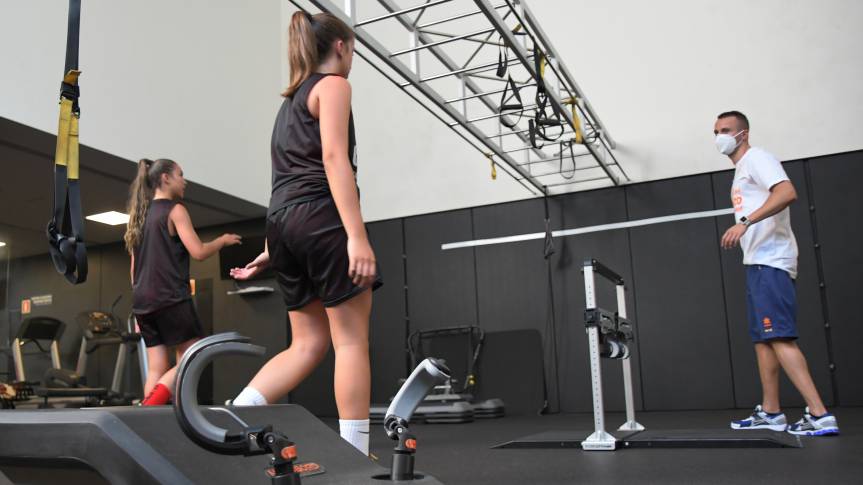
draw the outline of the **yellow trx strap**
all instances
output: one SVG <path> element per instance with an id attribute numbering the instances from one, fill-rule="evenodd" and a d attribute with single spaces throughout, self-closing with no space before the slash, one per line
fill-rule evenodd
<path id="1" fill-rule="evenodd" d="M 575 136 L 574 141 L 579 144 L 583 144 L 584 140 L 583 132 L 580 120 L 577 113 L 577 107 L 578 99 L 574 97 L 571 97 L 565 100 L 564 99 L 564 104 L 567 104 L 571 106 L 571 111 Z"/>
<path id="2" fill-rule="evenodd" d="M 485 154 L 488 159 L 490 163 L 491 169 L 491 179 L 494 180 L 497 178 L 496 165 L 493 159 L 493 154 L 491 153 L 485 153 Z"/>
<path id="3" fill-rule="evenodd" d="M 60 103 L 59 124 L 56 150 L 55 155 L 55 165 L 67 166 L 67 179 L 76 181 L 79 177 L 79 114 L 73 112 L 73 100 L 67 98 L 61 97 Z M 65 75 L 63 82 L 76 87 L 80 71 L 73 70 Z"/>

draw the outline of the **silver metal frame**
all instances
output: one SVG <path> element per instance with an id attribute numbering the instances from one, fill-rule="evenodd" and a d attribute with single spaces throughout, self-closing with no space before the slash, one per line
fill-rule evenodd
<path id="1" fill-rule="evenodd" d="M 12 345 L 12 350 L 14 366 L 15 368 L 16 380 L 22 382 L 26 381 L 26 376 L 24 368 L 22 351 L 21 350 L 23 343 L 20 338 L 14 338 Z"/>
<path id="2" fill-rule="evenodd" d="M 605 430 L 604 406 L 602 385 L 601 362 L 599 347 L 599 329 L 594 326 L 587 328 L 588 335 L 594 420 L 595 431 L 582 442 L 582 449 L 592 451 L 612 451 L 616 449 L 616 438 Z M 623 431 L 641 431 L 645 428 L 637 422 L 635 416 L 632 376 L 630 358 L 622 359 L 625 397 L 626 415 L 627 421 L 617 429 Z M 586 310 L 598 309 L 596 301 L 594 268 L 592 262 L 586 262 L 583 267 L 585 294 Z M 621 281 L 616 283 L 617 311 L 621 317 L 626 318 L 625 284 Z"/>
<path id="3" fill-rule="evenodd" d="M 576 189 L 578 184 L 606 180 L 615 186 L 630 180 L 612 152 L 615 143 L 545 34 L 531 11 L 522 0 L 507 0 L 495 6 L 487 0 L 428 0 L 424 3 L 403 8 L 394 0 L 376 0 L 386 13 L 358 21 L 357 0 L 344 0 L 342 9 L 331 0 L 290 0 L 300 9 L 313 13 L 317 10 L 329 12 L 353 27 L 360 48 L 357 54 L 484 155 L 483 162 L 490 160 L 534 195 L 550 194 L 551 188 L 561 187 L 556 193 Z M 571 109 L 566 103 L 573 103 L 589 142 L 583 143 L 588 155 L 595 160 L 594 166 L 601 169 L 602 176 L 591 175 L 568 177 L 571 170 L 542 171 L 542 180 L 530 170 L 530 165 L 546 163 L 551 170 L 558 161 L 558 154 L 550 154 L 545 149 L 557 147 L 556 141 L 538 149 L 531 146 L 525 125 L 532 116 L 529 112 L 512 128 L 507 128 L 501 120 L 511 125 L 515 119 L 513 114 L 500 114 L 494 95 L 504 91 L 479 85 L 478 80 L 507 81 L 496 77 L 483 76 L 482 72 L 495 69 L 498 63 L 478 58 L 483 49 L 494 49 L 496 59 L 500 45 L 514 56 L 506 60 L 507 70 L 513 78 L 526 76 L 527 80 L 515 79 L 521 88 L 535 88 L 541 82 L 553 107 L 563 118 L 566 130 L 559 140 L 566 142 L 576 132 Z M 396 46 L 383 45 L 367 28 L 375 23 L 394 20 L 405 29 L 407 43 Z M 421 76 L 420 53 L 431 55 L 447 71 Z M 455 62 L 451 49 L 473 43 L 479 44 L 465 63 Z M 443 94 L 439 85 L 432 86 L 429 82 L 450 77 L 458 78 L 458 92 Z M 545 78 L 539 79 L 533 63 L 534 46 L 548 59 Z M 426 13 L 440 8 L 444 3 L 450 10 L 445 18 L 420 21 Z M 482 16 L 484 25 L 474 24 L 458 33 L 457 20 Z M 457 13 L 454 4 L 474 6 L 470 11 Z M 509 154 L 524 151 L 524 161 L 517 160 Z M 505 138 L 523 146 L 504 144 Z M 469 103 L 478 113 L 469 114 Z M 363 7 L 375 5 L 368 1 Z M 435 31 L 426 30 L 435 25 Z"/>

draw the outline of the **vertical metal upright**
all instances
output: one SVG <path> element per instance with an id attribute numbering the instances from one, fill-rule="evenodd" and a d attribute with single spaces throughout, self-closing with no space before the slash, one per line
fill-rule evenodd
<path id="1" fill-rule="evenodd" d="M 616 438 L 605 431 L 604 405 L 602 383 L 599 334 L 599 328 L 595 326 L 587 328 L 589 348 L 589 356 L 593 404 L 594 424 L 594 432 L 582 442 L 582 448 L 586 450 L 614 450 L 616 446 Z M 585 302 L 587 310 L 597 309 L 595 288 L 594 266 L 586 262 L 583 268 L 585 291 Z"/>
<path id="2" fill-rule="evenodd" d="M 624 279 L 596 260 L 588 259 L 583 265 L 585 292 L 586 315 L 593 313 L 612 319 L 612 326 L 617 330 L 617 324 L 622 321 L 628 322 L 625 297 L 625 284 Z M 594 432 L 580 443 L 584 450 L 602 450 L 611 451 L 616 449 L 617 439 L 605 430 L 604 406 L 602 384 L 600 344 L 600 332 L 603 326 L 598 320 L 587 327 L 594 417 Z M 644 427 L 636 421 L 630 356 L 627 349 L 622 358 L 616 359 L 622 361 L 626 414 L 626 422 L 617 429 L 621 431 L 643 431 Z M 617 309 L 613 315 L 597 306 L 595 277 L 597 273 L 615 284 Z"/>
<path id="3" fill-rule="evenodd" d="M 625 398 L 626 414 L 626 422 L 617 429 L 621 431 L 643 431 L 644 427 L 635 420 L 635 411 L 631 362 L 631 358 L 624 358 L 622 362 Z M 618 314 L 623 318 L 627 318 L 625 295 L 625 286 L 621 280 L 616 286 Z"/>

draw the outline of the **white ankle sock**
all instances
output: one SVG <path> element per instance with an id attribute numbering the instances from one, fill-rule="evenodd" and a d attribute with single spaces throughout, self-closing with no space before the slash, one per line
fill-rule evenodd
<path id="1" fill-rule="evenodd" d="M 264 396 L 259 393 L 256 389 L 249 387 L 245 387 L 237 397 L 233 400 L 232 405 L 237 406 L 258 406 L 267 405 L 267 402 Z"/>
<path id="2" fill-rule="evenodd" d="M 369 453 L 369 419 L 359 420 L 346 420 L 340 419 L 339 424 L 341 437 L 352 445 L 367 457 Z"/>

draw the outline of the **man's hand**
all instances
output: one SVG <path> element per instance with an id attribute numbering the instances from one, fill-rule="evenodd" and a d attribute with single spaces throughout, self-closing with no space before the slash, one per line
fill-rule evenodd
<path id="1" fill-rule="evenodd" d="M 721 240 L 721 247 L 724 249 L 731 249 L 738 245 L 739 241 L 749 227 L 741 223 L 737 223 L 726 231 Z"/>

